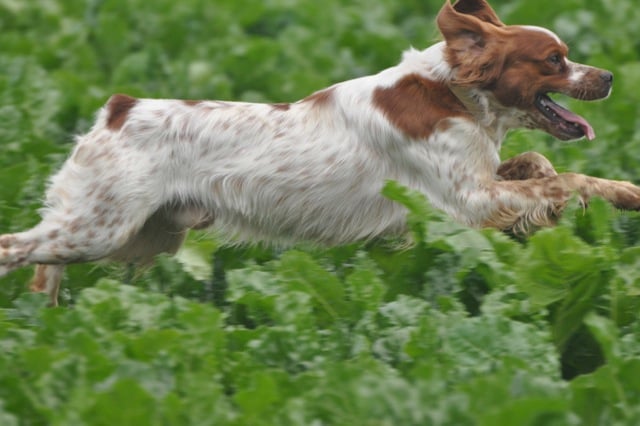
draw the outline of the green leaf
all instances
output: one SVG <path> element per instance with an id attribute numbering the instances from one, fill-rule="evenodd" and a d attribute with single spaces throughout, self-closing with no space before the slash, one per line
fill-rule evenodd
<path id="1" fill-rule="evenodd" d="M 590 201 L 588 209 L 584 210 L 580 209 L 576 209 L 575 216 L 576 234 L 582 238 L 587 242 L 591 244 L 597 243 L 602 244 L 609 244 L 612 238 L 611 227 L 611 216 L 612 206 L 605 201 L 601 199 L 596 198 Z"/>
<path id="2" fill-rule="evenodd" d="M 176 259 L 182 264 L 185 270 L 194 278 L 201 281 L 210 280 L 213 275 L 213 254 L 217 248 L 217 245 L 211 238 L 207 239 L 200 238 L 196 239 L 190 235 L 179 251 L 175 255 Z"/>
<path id="3" fill-rule="evenodd" d="M 584 322 L 598 342 L 605 355 L 605 357 L 610 364 L 615 365 L 619 362 L 621 355 L 621 350 L 619 346 L 617 329 L 612 322 L 600 316 L 593 313 L 591 313 L 584 317 Z"/>
<path id="4" fill-rule="evenodd" d="M 348 312 L 344 287 L 336 277 L 318 264 L 307 254 L 297 251 L 289 251 L 284 253 L 278 264 L 277 270 L 279 279 L 289 291 L 300 291 L 308 294 L 312 297 L 314 306 L 318 313 L 318 317 L 322 324 L 330 324 Z"/>
<path id="5" fill-rule="evenodd" d="M 610 266 L 611 256 L 609 251 L 589 246 L 571 234 L 570 230 L 564 227 L 559 227 L 554 229 L 540 231 L 530 239 L 527 249 L 519 263 L 518 288 L 530 297 L 531 302 L 541 307 L 549 306 L 556 303 L 553 322 L 553 334 L 557 345 L 562 350 L 570 337 L 581 326 L 584 316 L 595 306 L 598 296 L 607 291 L 612 271 Z"/>
<path id="6" fill-rule="evenodd" d="M 599 267 L 603 260 L 601 255 L 597 249 L 592 248 L 571 234 L 570 230 L 560 227 L 552 229 L 540 231 L 530 238 L 527 248 L 523 254 L 518 266 L 518 281 L 516 285 L 530 296 L 532 302 L 540 306 L 547 306 L 562 299 L 568 295 L 574 286 L 581 282 L 593 282 L 593 277 L 597 279 L 601 272 Z"/>
<path id="7" fill-rule="evenodd" d="M 431 207 L 424 195 L 416 191 L 411 190 L 394 181 L 387 181 L 382 191 L 382 195 L 403 205 L 408 210 L 407 221 L 410 228 L 417 243 L 424 241 L 428 233 L 427 224 L 427 220 L 436 220 L 438 216 Z"/>

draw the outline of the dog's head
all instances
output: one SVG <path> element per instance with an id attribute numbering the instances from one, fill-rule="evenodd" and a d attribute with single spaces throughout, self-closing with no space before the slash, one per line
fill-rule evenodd
<path id="1" fill-rule="evenodd" d="M 559 93 L 581 100 L 593 100 L 607 97 L 611 91 L 613 76 L 609 71 L 571 62 L 567 57 L 568 48 L 554 33 L 541 27 L 525 26 L 505 26 L 485 0 L 459 0 L 453 5 L 447 0 L 437 18 L 437 24 L 446 42 L 445 57 L 454 72 L 449 84 L 454 88 L 468 88 L 479 89 L 489 94 L 492 101 L 498 102 L 503 108 L 518 109 L 520 124 L 527 127 L 541 129 L 562 140 L 576 139 L 585 136 L 589 139 L 595 138 L 594 131 L 585 119 L 560 106 L 549 97 L 548 93 Z"/>

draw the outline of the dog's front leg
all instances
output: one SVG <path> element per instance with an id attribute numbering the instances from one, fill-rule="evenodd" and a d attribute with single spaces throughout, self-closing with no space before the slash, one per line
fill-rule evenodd
<path id="1" fill-rule="evenodd" d="M 484 186 L 482 190 L 470 197 L 470 211 L 483 216 L 479 226 L 526 231 L 532 227 L 550 226 L 555 224 L 561 212 L 571 197 L 576 193 L 585 206 L 591 197 L 601 197 L 617 207 L 626 210 L 640 210 L 640 188 L 628 182 L 607 180 L 574 173 L 564 173 L 559 175 L 533 179 L 504 181 L 496 180 Z"/>

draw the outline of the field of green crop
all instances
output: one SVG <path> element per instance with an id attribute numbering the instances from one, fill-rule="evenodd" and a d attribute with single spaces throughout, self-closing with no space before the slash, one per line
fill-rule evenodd
<path id="1" fill-rule="evenodd" d="M 422 197 L 390 182 L 384 194 L 407 206 L 416 245 L 402 249 L 397 241 L 381 241 L 328 249 L 304 246 L 276 250 L 268 247 L 221 248 L 210 234 L 194 234 L 177 258 L 161 257 L 153 268 L 143 271 L 112 265 L 78 265 L 67 268 L 59 308 L 47 310 L 45 297 L 25 292 L 31 270 L 20 270 L 0 279 L 0 425 L 274 425 L 368 425 L 605 426 L 640 425 L 640 214 L 617 211 L 595 199 L 587 210 L 571 206 L 559 226 L 519 240 L 492 230 L 476 231 L 457 225 L 430 208 Z M 406 47 L 425 48 L 439 37 L 433 20 L 444 0 L 0 0 L 0 234 L 34 226 L 48 174 L 57 169 L 72 147 L 73 135 L 87 131 L 98 108 L 116 91 L 136 96 L 290 102 L 335 82 L 375 72 L 396 63 Z M 540 132 L 522 131 L 511 133 L 502 151 L 505 158 L 530 149 L 547 155 L 559 169 L 640 182 L 640 9 L 632 0 L 492 0 L 504 22 L 543 25 L 556 31 L 570 46 L 572 59 L 614 71 L 614 92 L 608 100 L 589 104 L 560 99 L 591 122 L 598 136 L 594 142 L 561 143 Z"/>

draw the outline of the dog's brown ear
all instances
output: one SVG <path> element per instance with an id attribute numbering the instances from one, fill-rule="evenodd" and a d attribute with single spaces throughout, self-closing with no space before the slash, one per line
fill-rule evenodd
<path id="1" fill-rule="evenodd" d="M 437 24 L 449 47 L 458 50 L 465 50 L 475 47 L 482 47 L 485 45 L 487 36 L 491 31 L 504 26 L 491 7 L 483 0 L 459 0 L 452 6 L 449 0 L 447 0 L 437 16 Z"/>
<path id="2" fill-rule="evenodd" d="M 437 24 L 446 42 L 446 59 L 452 67 L 457 69 L 456 82 L 460 84 L 471 85 L 478 85 L 489 84 L 499 70 L 503 58 L 496 43 L 492 43 L 503 30 L 505 26 L 500 20 L 490 6 L 483 0 L 459 0 L 453 5 L 447 0 L 437 16 Z"/>
<path id="3" fill-rule="evenodd" d="M 487 2 L 483 0 L 458 0 L 453 6 L 454 10 L 462 14 L 472 15 L 485 22 L 490 23 L 496 26 L 504 26 L 504 25 Z"/>

